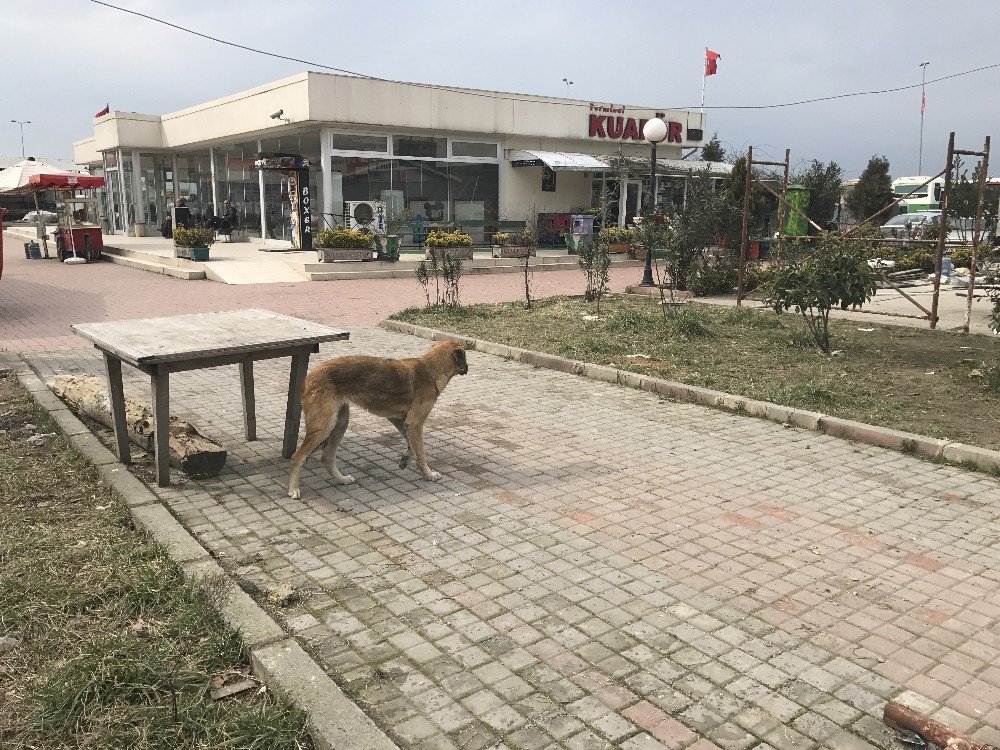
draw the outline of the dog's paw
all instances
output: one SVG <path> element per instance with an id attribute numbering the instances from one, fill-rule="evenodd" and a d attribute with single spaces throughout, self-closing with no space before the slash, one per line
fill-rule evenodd
<path id="1" fill-rule="evenodd" d="M 297 500 L 301 499 L 301 490 L 298 488 L 288 491 L 288 497 L 292 499 Z"/>
<path id="2" fill-rule="evenodd" d="M 352 484 L 356 481 L 354 477 L 350 475 L 341 475 L 335 478 L 337 482 L 342 485 L 348 485 Z"/>
<path id="3" fill-rule="evenodd" d="M 400 469 L 405 469 L 409 463 L 410 459 L 409 453 L 405 453 L 400 457 L 398 465 Z"/>
<path id="4" fill-rule="evenodd" d="M 442 475 L 438 472 L 433 470 L 423 476 L 430 481 L 437 481 L 441 479 Z"/>

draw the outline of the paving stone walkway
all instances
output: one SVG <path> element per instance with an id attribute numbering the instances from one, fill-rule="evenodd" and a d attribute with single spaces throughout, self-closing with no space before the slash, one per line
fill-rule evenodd
<path id="1" fill-rule="evenodd" d="M 316 457 L 305 464 L 302 501 L 285 498 L 287 463 L 280 459 L 286 363 L 257 364 L 258 443 L 244 444 L 236 367 L 172 375 L 172 408 L 231 450 L 225 472 L 211 481 L 185 481 L 155 492 L 232 574 L 259 586 L 285 580 L 301 588 L 305 598 L 278 615 L 356 701 L 406 748 L 740 749 L 853 750 L 894 747 L 880 719 L 884 702 L 893 697 L 986 741 L 1000 741 L 1000 482 L 989 477 L 756 419 L 660 399 L 650 394 L 471 353 L 469 376 L 454 379 L 427 423 L 429 461 L 445 478 L 433 484 L 395 466 L 402 446 L 393 426 L 356 410 L 341 450 L 341 468 L 358 480 L 348 488 L 333 484 Z M 347 352 L 407 357 L 425 350 L 429 342 L 360 326 L 349 343 L 325 346 L 319 358 Z M 29 355 L 29 361 L 46 380 L 56 371 L 102 373 L 92 350 Z M 145 397 L 149 383 L 126 372 L 126 388 Z"/>

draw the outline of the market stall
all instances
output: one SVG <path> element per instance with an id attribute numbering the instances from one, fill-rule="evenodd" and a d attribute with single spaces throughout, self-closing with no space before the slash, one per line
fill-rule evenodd
<path id="1" fill-rule="evenodd" d="M 60 190 L 64 201 L 81 202 L 81 206 L 68 209 L 65 220 L 61 217 L 57 237 L 66 230 L 64 241 L 69 252 L 59 252 L 60 260 L 86 261 L 88 254 L 98 258 L 103 247 L 99 224 L 97 224 L 97 208 L 95 200 L 76 195 L 77 191 L 104 186 L 104 178 L 66 170 L 31 159 L 27 159 L 0 171 L 0 195 L 15 195 L 32 194 L 35 199 L 38 236 L 42 243 L 44 257 L 50 257 L 44 220 L 38 206 L 38 194 L 50 190 Z M 87 208 L 91 207 L 90 216 L 95 222 L 92 226 L 87 217 Z M 74 218 L 74 210 L 79 218 L 79 225 Z M 93 253 L 85 252 L 88 248 L 95 248 Z"/>

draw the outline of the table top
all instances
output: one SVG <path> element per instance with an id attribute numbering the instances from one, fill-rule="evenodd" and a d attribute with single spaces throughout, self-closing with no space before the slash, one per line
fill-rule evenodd
<path id="1" fill-rule="evenodd" d="M 202 358 L 311 345 L 350 338 L 348 332 L 305 320 L 260 309 L 245 309 L 235 311 L 204 313 L 88 324 L 70 325 L 74 332 L 92 341 L 96 347 L 134 366 L 196 360 Z"/>

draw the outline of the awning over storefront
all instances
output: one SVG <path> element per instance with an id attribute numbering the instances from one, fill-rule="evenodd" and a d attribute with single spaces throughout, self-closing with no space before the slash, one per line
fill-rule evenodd
<path id="1" fill-rule="evenodd" d="M 508 159 L 512 162 L 512 166 L 531 166 L 540 162 L 556 171 L 603 171 L 607 169 L 607 165 L 602 161 L 590 155 L 578 153 L 525 150 L 509 150 Z"/>

